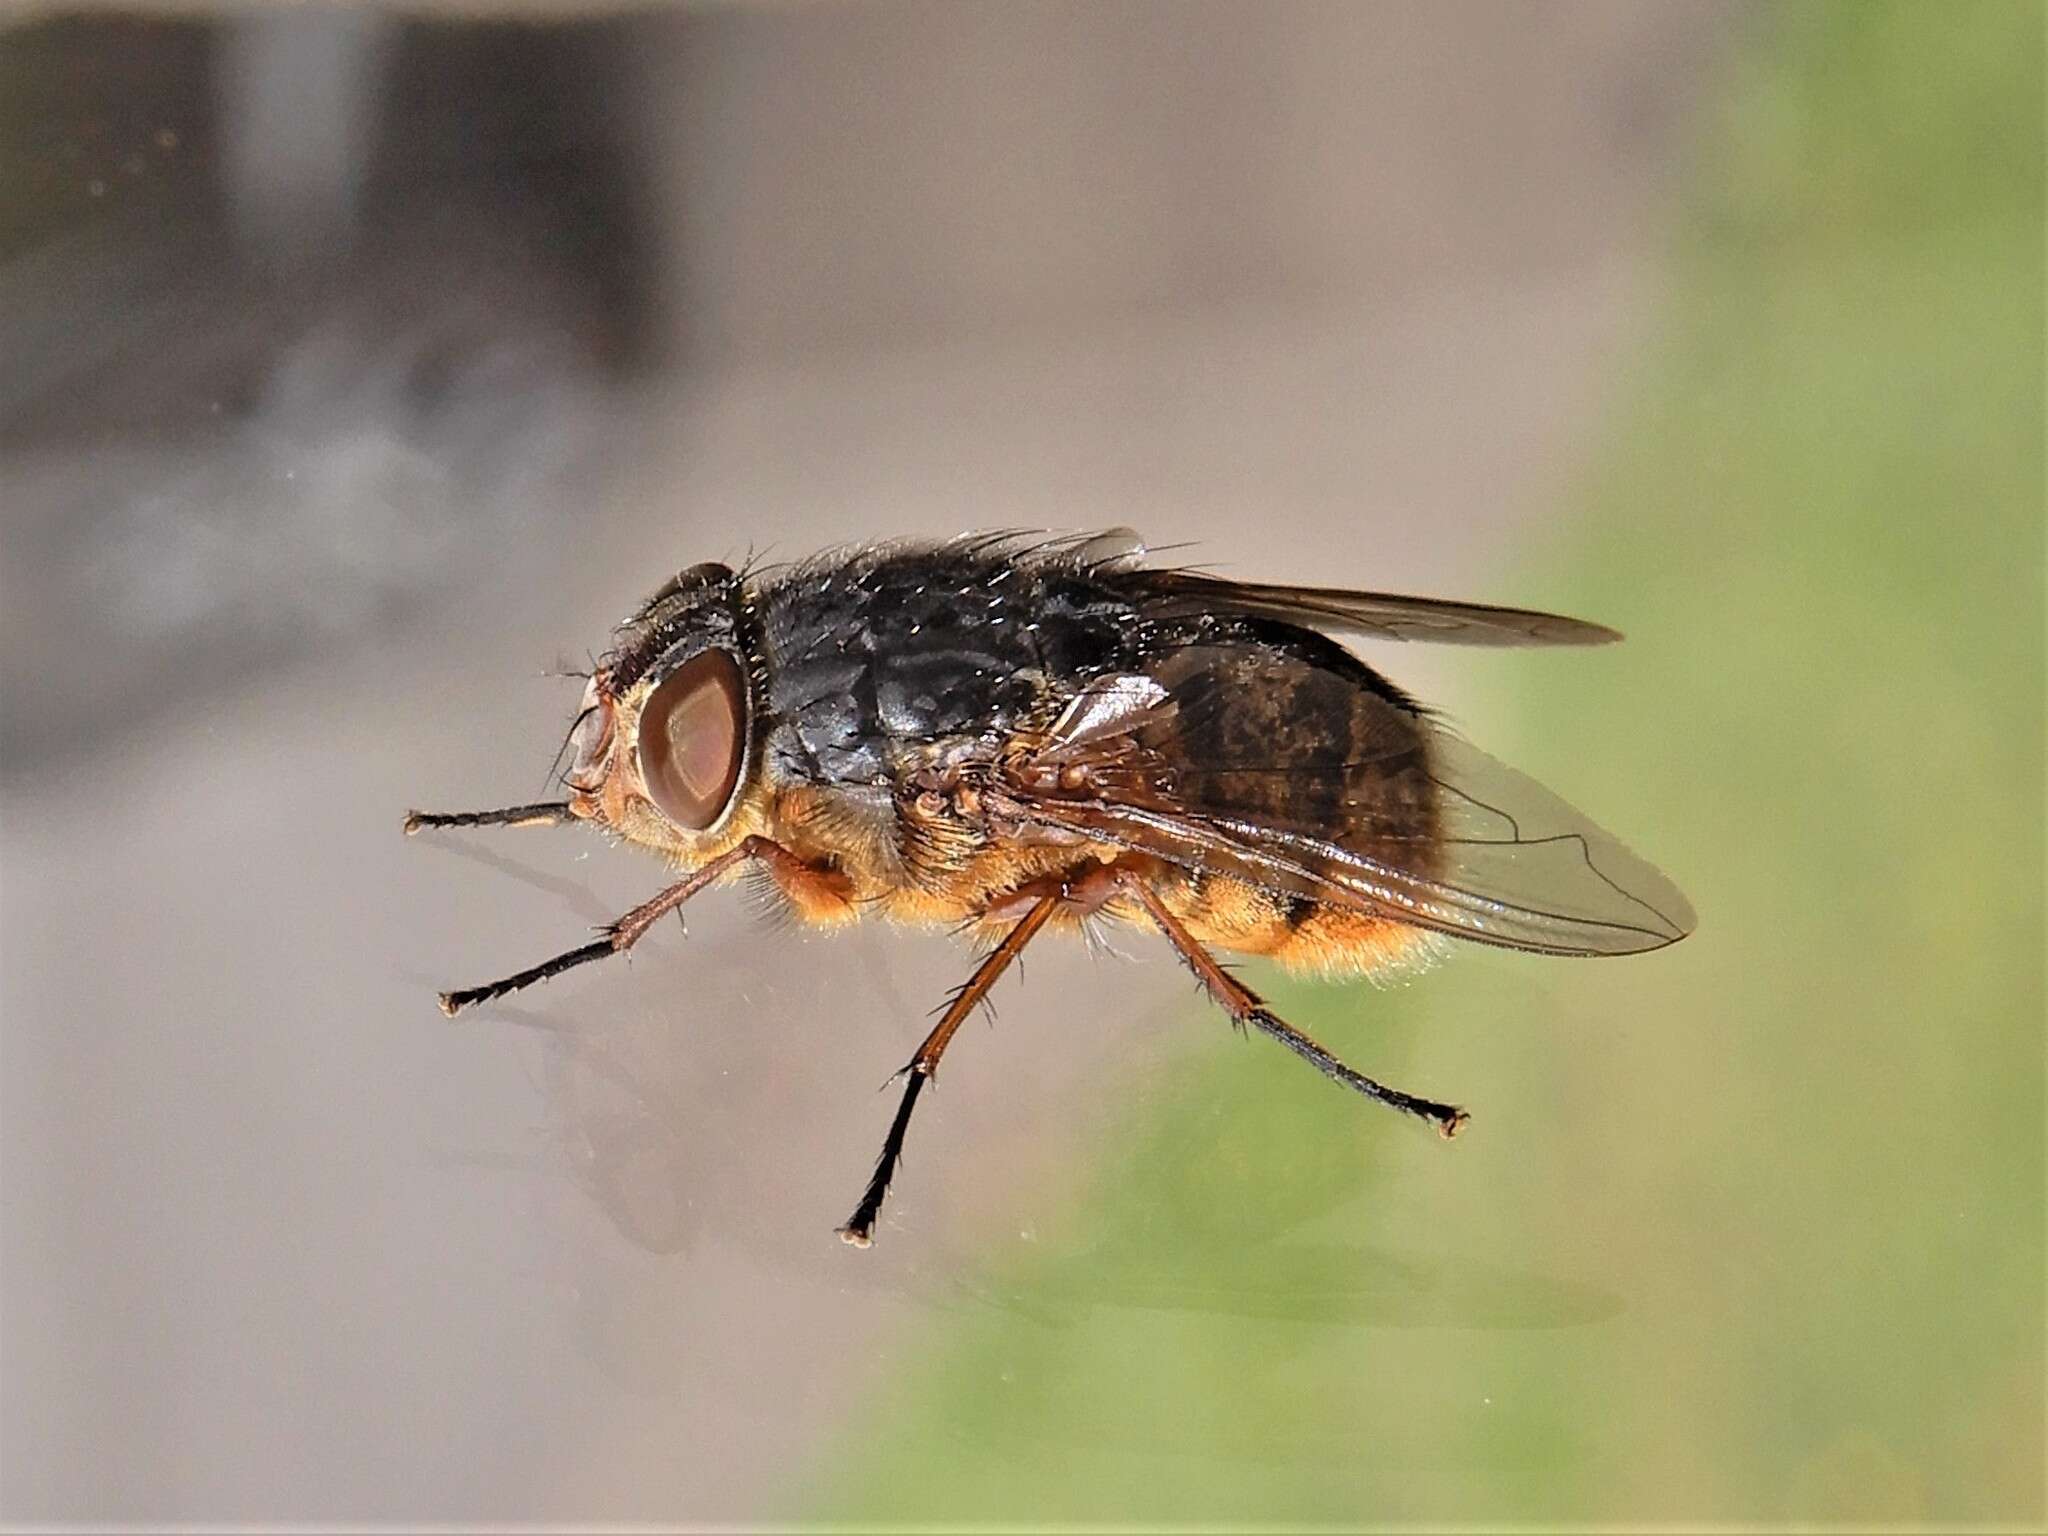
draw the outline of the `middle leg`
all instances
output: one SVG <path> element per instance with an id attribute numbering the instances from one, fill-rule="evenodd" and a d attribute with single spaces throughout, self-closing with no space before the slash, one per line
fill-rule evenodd
<path id="1" fill-rule="evenodd" d="M 1041 895 L 979 965 L 946 1006 L 939 1020 L 903 1072 L 907 1079 L 904 1095 L 888 1132 L 880 1158 L 857 1208 L 839 1233 L 847 1243 L 862 1248 L 871 1245 L 873 1228 L 901 1155 L 908 1124 L 919 1095 L 958 1028 L 985 997 L 997 979 L 1060 905 L 1060 895 Z"/>

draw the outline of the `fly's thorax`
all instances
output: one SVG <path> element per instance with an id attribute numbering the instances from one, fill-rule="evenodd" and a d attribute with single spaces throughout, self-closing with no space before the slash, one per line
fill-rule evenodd
<path id="1" fill-rule="evenodd" d="M 903 764 L 931 745 L 959 739 L 1000 739 L 1043 714 L 1049 694 L 1127 659 L 1135 615 L 1130 605 L 1078 573 L 1038 567 L 942 546 L 797 568 L 765 587 L 758 601 L 773 727 L 768 756 L 793 781 L 854 787 L 887 788 Z"/>

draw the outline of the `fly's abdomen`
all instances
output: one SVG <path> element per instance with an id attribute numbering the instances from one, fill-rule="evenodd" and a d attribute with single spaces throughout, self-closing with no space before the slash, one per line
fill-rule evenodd
<path id="1" fill-rule="evenodd" d="M 1180 806 L 1201 815 L 1220 816 L 1312 837 L 1403 870 L 1425 873 L 1434 865 L 1440 791 L 1430 762 L 1430 736 L 1425 719 L 1353 657 L 1318 657 L 1247 635 L 1233 645 L 1199 644 L 1165 654 L 1153 670 L 1174 700 L 1170 732 L 1155 738 L 1155 747 L 1170 766 L 1171 791 Z"/>

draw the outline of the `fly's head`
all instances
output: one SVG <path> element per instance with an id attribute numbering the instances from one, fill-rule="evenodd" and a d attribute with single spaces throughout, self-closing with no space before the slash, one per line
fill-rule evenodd
<path id="1" fill-rule="evenodd" d="M 761 796 L 757 677 L 741 578 L 723 564 L 705 564 L 683 572 L 660 589 L 620 630 L 590 680 L 569 743 L 572 760 L 564 777 L 572 814 L 603 824 L 628 840 L 662 851 L 684 867 L 700 864 L 758 828 Z"/>

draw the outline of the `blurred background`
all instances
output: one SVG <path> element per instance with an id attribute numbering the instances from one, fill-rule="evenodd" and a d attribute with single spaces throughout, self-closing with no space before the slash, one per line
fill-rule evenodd
<path id="1" fill-rule="evenodd" d="M 2043 1520 L 2043 17 L 2037 4 L 959 2 L 606 8 L 510 3 L 0 12 L 0 1518 L 16 1521 L 1287 1524 L 2038 1523 Z M 1398 989 L 1251 979 L 1367 1072 L 1474 1110 L 1455 1147 L 1340 1096 L 1281 1053 L 1235 1037 L 1148 938 L 1120 962 L 1047 946 L 952 1054 L 871 1253 L 836 1241 L 894 1105 L 876 1091 L 968 962 L 943 935 L 778 932 L 728 897 L 634 952 L 450 1024 L 432 994 L 548 956 L 657 888 L 658 867 L 571 829 L 405 841 L 401 812 L 533 799 L 608 626 L 679 566 L 884 535 L 1119 523 L 1230 572 L 1563 608 L 1631 634 L 1597 655 L 1372 649 L 1368 658 L 1670 870 L 1702 917 L 1678 949 L 1597 966 L 1470 951 Z"/>

